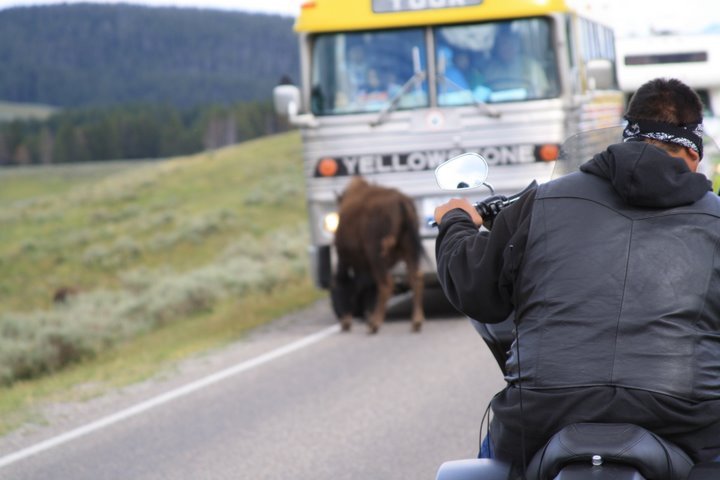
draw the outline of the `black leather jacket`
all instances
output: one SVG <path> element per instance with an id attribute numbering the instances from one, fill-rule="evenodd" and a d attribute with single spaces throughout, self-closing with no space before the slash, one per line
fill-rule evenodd
<path id="1" fill-rule="evenodd" d="M 586 164 L 578 172 L 542 185 L 514 211 L 513 225 L 498 221 L 501 231 L 488 235 L 469 234 L 465 229 L 447 237 L 451 228 L 443 224 L 437 247 L 440 281 L 453 304 L 477 320 L 493 322 L 504 319 L 511 309 L 515 308 L 526 359 L 521 374 L 524 388 L 553 388 L 599 385 L 612 385 L 643 389 L 694 400 L 720 397 L 720 200 L 712 192 L 704 176 L 690 172 L 684 162 L 647 143 L 635 142 L 613 145 Z M 508 381 L 512 383 L 518 380 L 517 360 L 513 353 L 508 362 Z M 496 296 L 487 306 L 478 301 L 478 291 L 483 298 Z M 462 265 L 452 258 L 462 251 Z M 473 263 L 470 252 L 481 253 Z"/>
<path id="2" fill-rule="evenodd" d="M 567 418 L 585 421 L 607 421 L 624 408 L 629 419 L 656 431 L 665 424 L 682 444 L 684 432 L 720 421 L 720 401 L 701 408 L 702 400 L 720 398 L 720 199 L 714 195 L 705 176 L 691 172 L 684 162 L 647 143 L 631 142 L 611 146 L 581 167 L 582 171 L 543 185 L 498 215 L 491 233 L 476 231 L 468 215 L 459 210 L 450 211 L 442 221 L 436 246 L 439 280 L 449 300 L 459 311 L 486 323 L 502 322 L 517 305 L 521 343 L 523 399 L 533 418 L 525 428 L 540 442 L 544 433 L 559 428 Z M 507 366 L 510 388 L 492 402 L 494 411 L 510 430 L 518 426 L 517 396 L 511 387 L 519 378 L 514 351 Z M 663 405 L 652 410 L 652 418 L 643 417 L 643 407 L 639 391 L 656 396 Z M 555 411 L 559 401 L 574 396 L 586 403 L 566 402 L 563 412 Z M 700 450 L 690 438 L 681 445 L 690 450 Z M 620 387 L 634 397 L 630 402 L 618 392 Z M 592 404 L 592 397 L 603 398 L 603 404 Z"/>
<path id="3" fill-rule="evenodd" d="M 696 401 L 720 397 L 720 200 L 709 191 L 693 204 L 663 208 L 631 207 L 615 193 L 611 184 L 596 175 L 579 172 L 539 187 L 535 199 L 528 240 L 515 286 L 519 336 L 522 340 L 524 358 L 533 360 L 524 363 L 520 374 L 524 388 L 555 388 L 607 385 L 646 390 Z M 518 381 L 517 359 L 513 349 L 508 364 L 508 381 Z"/>

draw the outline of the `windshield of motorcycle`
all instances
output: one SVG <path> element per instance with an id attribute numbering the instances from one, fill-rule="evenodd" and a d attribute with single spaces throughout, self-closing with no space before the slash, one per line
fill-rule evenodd
<path id="1" fill-rule="evenodd" d="M 557 178 L 578 170 L 580 165 L 591 159 L 594 155 L 606 149 L 609 145 L 622 142 L 622 138 L 623 126 L 615 126 L 606 128 L 584 131 L 570 137 L 562 144 L 553 171 L 551 178 Z"/>
<path id="2" fill-rule="evenodd" d="M 577 171 L 582 164 L 593 158 L 594 155 L 605 150 L 609 145 L 623 142 L 622 135 L 624 126 L 611 127 L 581 132 L 568 138 L 561 147 L 552 174 L 552 179 Z M 703 141 L 704 155 L 697 173 L 703 173 L 709 180 L 714 180 L 716 192 L 720 179 L 717 170 L 720 165 L 720 148 L 712 136 L 705 134 Z"/>

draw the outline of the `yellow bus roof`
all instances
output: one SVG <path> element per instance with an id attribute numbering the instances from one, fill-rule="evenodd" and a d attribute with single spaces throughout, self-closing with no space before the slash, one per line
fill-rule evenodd
<path id="1" fill-rule="evenodd" d="M 398 28 L 423 25 L 444 24 L 544 15 L 555 12 L 568 12 L 573 10 L 562 0 L 474 0 L 479 4 L 449 8 L 439 8 L 380 13 L 373 12 L 373 0 L 306 0 L 295 24 L 295 30 L 299 32 L 326 32 L 356 30 L 366 30 L 386 28 Z M 414 0 L 413 5 L 424 4 L 437 5 L 462 3 L 462 0 Z M 394 0 L 393 4 L 402 2 Z"/>

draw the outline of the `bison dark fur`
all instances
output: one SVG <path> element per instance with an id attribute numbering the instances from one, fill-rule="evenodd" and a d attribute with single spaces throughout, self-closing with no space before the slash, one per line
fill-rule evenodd
<path id="1" fill-rule="evenodd" d="M 418 216 L 412 199 L 398 190 L 371 184 L 359 176 L 352 179 L 339 199 L 339 222 L 334 239 L 338 262 L 331 286 L 331 297 L 334 310 L 341 322 L 343 330 L 350 330 L 353 316 L 368 318 L 369 333 L 376 333 L 385 319 L 387 303 L 394 290 L 394 282 L 390 271 L 400 260 L 406 264 L 407 282 L 413 291 L 412 331 L 420 331 L 424 320 L 422 301 L 423 280 L 419 265 L 423 250 L 419 233 Z"/>

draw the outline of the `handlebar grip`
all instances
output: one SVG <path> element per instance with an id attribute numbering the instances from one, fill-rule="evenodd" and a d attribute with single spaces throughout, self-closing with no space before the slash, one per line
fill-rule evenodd
<path id="1" fill-rule="evenodd" d="M 472 205 L 483 219 L 483 224 L 488 230 L 492 229 L 492 225 L 495 218 L 504 208 L 512 204 L 533 188 L 537 187 L 537 183 L 534 179 L 526 188 L 519 192 L 510 196 L 500 195 L 495 195 Z M 437 221 L 431 220 L 427 222 L 430 227 L 438 227 Z M 720 195 L 720 189 L 717 194 Z"/>
<path id="2" fill-rule="evenodd" d="M 508 198 L 499 194 L 498 196 L 494 196 L 477 203 L 474 205 L 479 214 L 486 220 L 491 217 L 496 216 L 508 203 Z"/>

